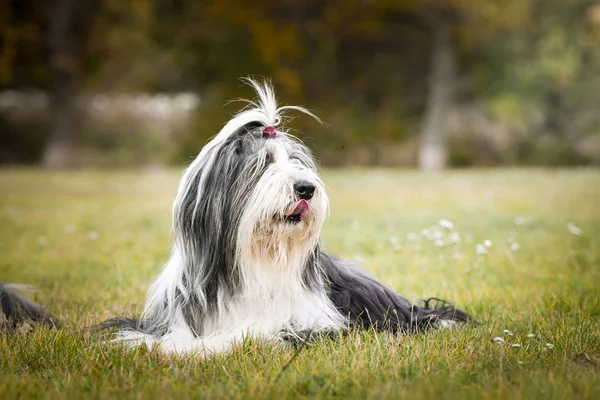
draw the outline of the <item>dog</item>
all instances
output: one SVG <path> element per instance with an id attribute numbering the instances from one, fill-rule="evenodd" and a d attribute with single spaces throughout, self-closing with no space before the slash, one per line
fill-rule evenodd
<path id="1" fill-rule="evenodd" d="M 143 313 L 139 318 L 115 318 L 98 325 L 99 329 L 111 329 L 115 337 L 108 342 L 136 346 L 156 347 L 164 353 L 209 355 L 226 352 L 249 336 L 272 343 L 297 343 L 320 333 L 333 334 L 353 329 L 371 329 L 396 333 L 416 333 L 438 328 L 457 326 L 471 321 L 469 315 L 445 302 L 434 298 L 417 305 L 400 296 L 353 264 L 326 254 L 320 244 L 320 233 L 328 211 L 328 198 L 313 155 L 300 140 L 285 131 L 286 115 L 294 110 L 319 120 L 311 111 L 297 106 L 278 106 L 272 86 L 267 82 L 244 79 L 256 92 L 257 98 L 225 124 L 219 133 L 205 145 L 183 174 L 173 206 L 174 243 L 170 258 L 149 290 Z"/>
<path id="2" fill-rule="evenodd" d="M 431 299 L 419 306 L 398 295 L 351 263 L 329 256 L 322 250 L 319 237 L 328 209 L 328 198 L 313 155 L 303 142 L 283 130 L 287 112 L 296 111 L 321 120 L 305 108 L 294 106 L 278 106 L 272 86 L 267 82 L 245 79 L 258 96 L 229 121 L 213 139 L 205 145 L 183 174 L 173 206 L 173 228 L 175 239 L 170 258 L 149 291 L 143 314 L 137 319 L 119 318 L 108 321 L 102 326 L 117 329 L 117 341 L 134 346 L 144 343 L 167 353 L 202 354 L 224 353 L 247 336 L 274 342 L 306 338 L 306 334 L 336 332 L 354 327 L 390 331 L 395 333 L 422 332 L 431 328 L 456 326 L 470 321 L 469 315 L 445 302 Z"/>

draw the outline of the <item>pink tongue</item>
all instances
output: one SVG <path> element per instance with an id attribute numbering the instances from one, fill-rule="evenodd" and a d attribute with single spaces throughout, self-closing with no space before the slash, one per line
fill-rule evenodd
<path id="1" fill-rule="evenodd" d="M 300 221 L 304 219 L 308 213 L 310 209 L 309 203 L 305 200 L 304 199 L 297 202 L 292 209 L 288 212 L 288 216 L 294 215 L 298 214 Z"/>

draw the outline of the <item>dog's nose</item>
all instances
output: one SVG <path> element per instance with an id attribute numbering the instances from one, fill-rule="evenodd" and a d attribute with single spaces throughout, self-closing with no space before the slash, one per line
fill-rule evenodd
<path id="1" fill-rule="evenodd" d="M 309 200 L 313 197 L 315 190 L 315 185 L 307 181 L 299 181 L 294 184 L 294 189 L 300 198 L 300 199 Z"/>

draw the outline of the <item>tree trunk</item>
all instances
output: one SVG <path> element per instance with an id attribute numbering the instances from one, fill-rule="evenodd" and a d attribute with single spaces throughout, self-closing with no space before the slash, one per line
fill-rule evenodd
<path id="1" fill-rule="evenodd" d="M 441 18 L 431 25 L 433 34 L 429 84 L 429 91 L 418 158 L 419 168 L 423 170 L 442 170 L 447 166 L 448 151 L 446 117 L 453 104 L 454 96 L 454 88 L 457 74 L 456 61 L 452 39 L 451 28 L 449 23 Z"/>
<path id="2" fill-rule="evenodd" d="M 69 74 L 65 74 L 60 77 L 54 77 L 54 86 L 49 96 L 50 104 L 50 124 L 48 138 L 44 151 L 43 159 L 43 163 L 46 168 L 55 169 L 62 169 L 74 167 L 75 161 L 75 153 L 77 133 L 78 129 L 77 124 L 76 99 L 77 95 L 76 83 L 74 77 Z"/>
<path id="3" fill-rule="evenodd" d="M 57 0 L 50 3 L 48 8 L 49 28 L 49 66 L 52 82 L 49 94 L 50 123 L 48 137 L 44 151 L 43 164 L 46 168 L 59 169 L 73 167 L 74 161 L 76 141 L 78 131 L 77 122 L 76 101 L 78 90 L 80 65 L 77 55 L 77 41 L 82 39 L 75 36 L 73 27 L 76 17 L 77 0 Z"/>

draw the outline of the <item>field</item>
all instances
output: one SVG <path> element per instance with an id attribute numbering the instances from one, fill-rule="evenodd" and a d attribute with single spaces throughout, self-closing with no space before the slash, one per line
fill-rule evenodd
<path id="1" fill-rule="evenodd" d="M 472 314 L 480 324 L 457 330 L 440 331 L 420 336 L 391 336 L 358 331 L 337 340 L 323 339 L 304 349 L 284 368 L 296 352 L 247 341 L 230 354 L 209 359 L 165 357 L 151 350 L 132 351 L 102 344 L 99 337 L 82 329 L 109 317 L 140 313 L 148 285 L 166 260 L 171 246 L 170 208 L 180 173 L 176 170 L 52 172 L 0 169 L 0 280 L 35 285 L 29 296 L 48 307 L 64 321 L 63 329 L 23 329 L 20 335 L 0 333 L 0 398 L 285 398 L 289 397 L 346 398 L 543 398 L 547 399 L 600 398 L 600 170 L 469 170 L 427 175 L 393 170 L 331 170 L 323 172 L 331 200 L 331 213 L 321 236 L 327 251 L 354 260 L 396 290 L 415 301 L 432 296 L 448 299 Z"/>

